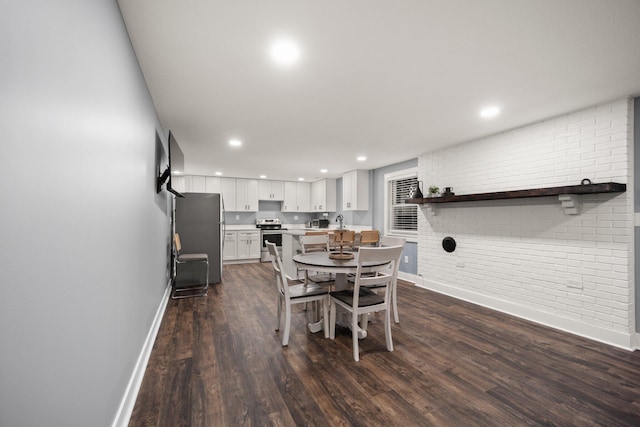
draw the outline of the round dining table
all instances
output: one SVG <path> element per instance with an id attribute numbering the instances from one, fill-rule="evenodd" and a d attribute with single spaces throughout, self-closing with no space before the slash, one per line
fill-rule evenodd
<path id="1" fill-rule="evenodd" d="M 335 274 L 335 290 L 342 290 L 348 288 L 347 274 L 352 273 L 356 273 L 358 265 L 358 252 L 354 252 L 354 257 L 348 260 L 340 259 L 334 259 L 329 257 L 330 252 L 315 252 L 293 255 L 293 260 L 299 270 L 305 270 L 323 273 L 330 273 Z M 380 271 L 390 264 L 389 260 L 379 262 L 366 262 L 363 266 L 362 272 L 366 273 Z M 308 325 L 310 331 L 314 333 L 322 330 L 322 321 L 320 319 Z M 350 327 L 350 322 L 346 319 L 342 318 L 338 315 L 337 322 L 344 326 Z M 366 330 L 359 328 L 358 335 L 360 339 L 365 338 L 367 334 Z M 367 314 L 367 319 L 361 320 L 366 322 L 368 318 Z"/>
<path id="2" fill-rule="evenodd" d="M 347 288 L 347 274 L 356 272 L 358 264 L 358 252 L 354 252 L 354 258 L 347 260 L 329 258 L 329 252 L 309 252 L 311 253 L 297 254 L 292 258 L 299 270 L 306 270 L 324 273 L 331 273 L 336 275 L 335 286 L 335 290 L 341 290 Z M 381 262 L 368 262 L 363 265 L 363 271 L 365 273 L 378 271 L 386 267 L 390 262 L 385 261 Z"/>

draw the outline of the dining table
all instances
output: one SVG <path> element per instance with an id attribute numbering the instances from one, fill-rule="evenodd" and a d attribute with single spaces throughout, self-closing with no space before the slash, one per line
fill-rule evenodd
<path id="1" fill-rule="evenodd" d="M 299 270 L 306 270 L 321 273 L 329 273 L 335 275 L 335 290 L 343 290 L 349 287 L 347 275 L 356 273 L 358 266 L 358 252 L 353 252 L 353 258 L 349 259 L 335 259 L 330 257 L 331 252 L 318 252 L 302 253 L 293 256 L 293 260 Z M 376 272 L 385 269 L 390 263 L 390 261 L 376 261 L 363 264 L 362 273 Z M 322 330 L 322 318 L 309 324 L 310 331 L 314 333 Z M 340 319 L 341 316 L 337 316 L 338 323 L 344 326 L 350 327 L 350 322 L 345 319 Z M 366 330 L 359 328 L 357 337 L 362 338 L 366 337 Z"/>

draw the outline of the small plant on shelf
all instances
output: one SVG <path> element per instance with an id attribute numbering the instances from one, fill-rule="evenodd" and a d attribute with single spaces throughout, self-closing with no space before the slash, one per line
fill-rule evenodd
<path id="1" fill-rule="evenodd" d="M 435 186 L 430 186 L 428 190 L 429 192 L 429 197 L 437 197 L 439 194 L 439 187 Z"/>

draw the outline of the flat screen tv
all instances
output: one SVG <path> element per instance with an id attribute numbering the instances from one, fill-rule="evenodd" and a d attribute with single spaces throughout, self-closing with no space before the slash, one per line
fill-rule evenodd
<path id="1" fill-rule="evenodd" d="M 184 156 L 172 132 L 169 130 L 168 145 L 168 166 L 157 179 L 157 192 L 159 192 L 166 181 L 167 184 L 166 189 L 180 198 L 185 196 L 172 187 L 172 175 L 182 174 L 184 171 Z"/>

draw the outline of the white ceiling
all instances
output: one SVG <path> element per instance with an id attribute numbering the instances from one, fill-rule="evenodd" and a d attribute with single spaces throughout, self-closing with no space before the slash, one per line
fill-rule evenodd
<path id="1" fill-rule="evenodd" d="M 118 0 L 126 25 L 163 127 L 173 131 L 185 155 L 186 173 L 210 175 L 221 170 L 225 176 L 256 177 L 263 173 L 272 179 L 296 180 L 299 176 L 311 181 L 321 176 L 319 169 L 328 168 L 330 178 L 356 168 L 371 169 L 411 159 L 431 150 L 475 139 L 621 97 L 640 95 L 640 0 L 148 0 Z M 271 38 L 284 33 L 299 41 L 303 55 L 296 66 L 286 70 L 273 65 L 266 54 Z M 479 109 L 490 104 L 500 105 L 503 114 L 491 120 L 479 118 Z M 235 136 L 245 143 L 240 149 L 231 149 L 226 142 Z M 367 162 L 356 162 L 359 154 L 367 155 Z"/>

